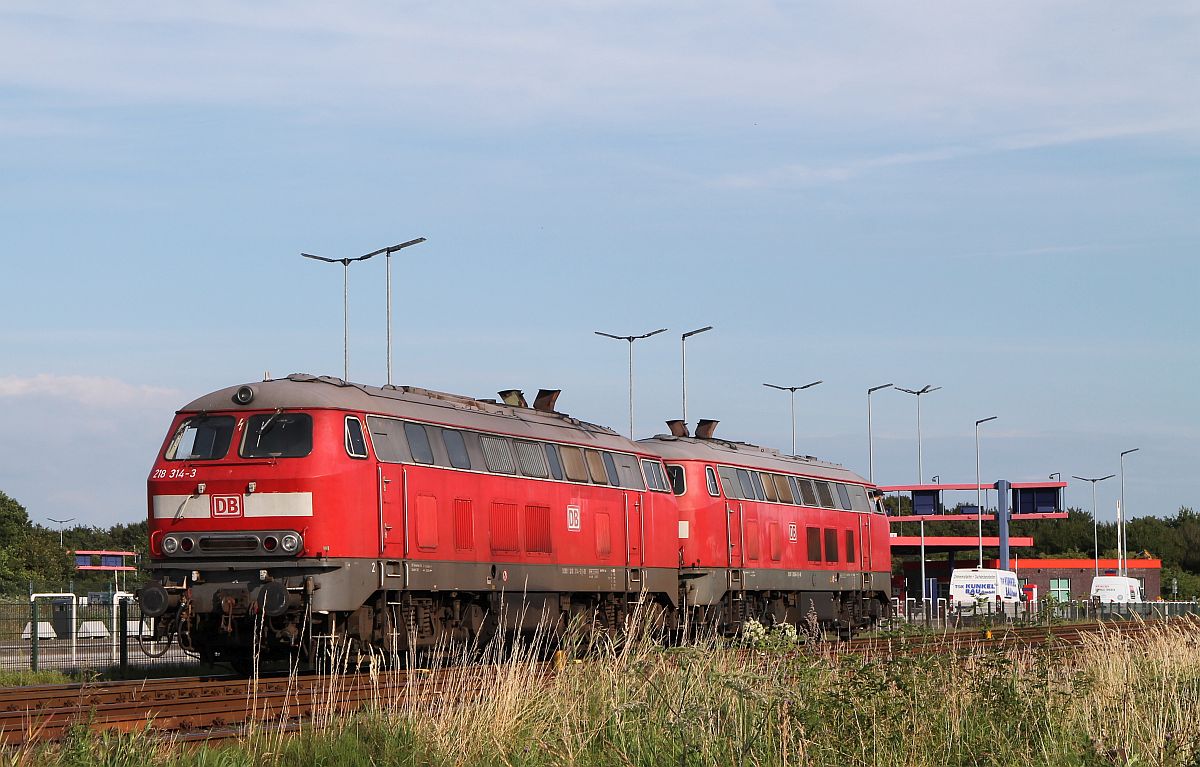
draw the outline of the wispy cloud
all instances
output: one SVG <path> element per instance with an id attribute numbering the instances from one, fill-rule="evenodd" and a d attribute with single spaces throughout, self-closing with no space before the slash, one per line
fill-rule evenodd
<path id="1" fill-rule="evenodd" d="M 168 388 L 131 384 L 114 378 L 74 375 L 38 374 L 30 377 L 10 376 L 0 377 L 0 399 L 48 397 L 91 407 L 115 408 L 136 405 L 157 405 L 179 402 L 183 395 L 179 391 Z"/>
<path id="2" fill-rule="evenodd" d="M 1072 128 L 1048 131 L 1021 132 L 970 145 L 959 144 L 863 157 L 824 166 L 792 164 L 756 171 L 723 175 L 716 180 L 715 186 L 736 189 L 754 189 L 818 185 L 846 182 L 880 171 L 898 167 L 945 162 L 1000 153 L 1027 151 L 1085 143 L 1160 134 L 1196 135 L 1200 128 L 1200 111 L 1193 116 L 1136 123 Z"/>

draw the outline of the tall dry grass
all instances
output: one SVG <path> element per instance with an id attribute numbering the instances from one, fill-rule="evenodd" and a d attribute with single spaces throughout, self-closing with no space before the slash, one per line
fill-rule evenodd
<path id="1" fill-rule="evenodd" d="M 262 725 L 243 743 L 196 749 L 151 745 L 134 750 L 142 761 L 128 761 L 128 742 L 84 736 L 95 761 L 77 761 L 80 751 L 72 743 L 10 755 L 25 764 L 123 764 L 410 765 L 891 765 L 946 767 L 953 765 L 1200 765 L 1200 634 L 1195 623 L 1180 621 L 1133 639 L 1113 630 L 1094 636 L 1080 648 L 963 649 L 930 656 L 864 657 L 838 654 L 834 646 L 756 651 L 721 647 L 716 640 L 666 649 L 645 632 L 617 641 L 567 641 L 578 656 L 545 675 L 546 635 L 513 648 L 463 648 L 463 658 L 497 660 L 495 668 L 466 665 L 420 672 L 389 671 L 376 664 L 377 693 L 369 710 L 352 717 L 340 715 L 337 674 L 315 707 L 317 716 L 300 734 L 283 736 Z M 392 695 L 388 684 L 402 684 L 413 695 Z"/>

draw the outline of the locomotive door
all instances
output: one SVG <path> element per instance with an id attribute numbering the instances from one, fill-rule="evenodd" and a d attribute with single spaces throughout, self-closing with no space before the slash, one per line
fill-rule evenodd
<path id="1" fill-rule="evenodd" d="M 740 568 L 745 566 L 743 539 L 743 508 L 741 503 L 734 501 L 726 501 L 726 516 L 727 522 L 726 526 L 728 558 L 728 566 L 732 568 Z"/>
<path id="2" fill-rule="evenodd" d="M 407 484 L 406 467 L 402 464 L 380 463 L 378 469 L 379 516 L 378 527 L 379 554 L 384 557 L 397 558 L 407 556 Z"/>
<path id="3" fill-rule="evenodd" d="M 624 499 L 626 537 L 626 586 L 629 591 L 637 591 L 641 589 L 643 581 L 644 551 L 643 543 L 644 533 L 642 499 L 638 494 L 623 493 Z"/>
<path id="4" fill-rule="evenodd" d="M 870 571 L 872 567 L 871 555 L 873 548 L 871 525 L 872 520 L 870 514 L 859 514 L 859 529 L 858 533 L 859 545 L 859 560 L 862 571 Z"/>

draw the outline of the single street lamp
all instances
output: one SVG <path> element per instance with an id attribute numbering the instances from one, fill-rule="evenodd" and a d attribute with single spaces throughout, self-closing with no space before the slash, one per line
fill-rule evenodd
<path id="1" fill-rule="evenodd" d="M 74 521 L 77 518 L 69 518 L 61 520 L 53 518 L 46 518 L 50 521 L 59 524 L 60 528 L 60 548 L 64 548 L 63 535 L 63 526 L 67 523 Z"/>
<path id="2" fill-rule="evenodd" d="M 982 569 L 983 561 L 982 524 L 981 481 L 980 458 L 979 428 L 981 424 L 991 421 L 996 420 L 999 416 L 992 416 L 975 421 L 975 438 L 977 478 L 977 511 L 979 546 L 979 554 L 978 567 Z"/>
<path id="3" fill-rule="evenodd" d="M 1092 504 L 1094 528 L 1094 546 L 1095 568 L 1095 575 L 1099 577 L 1098 552 L 1098 526 L 1097 515 L 1096 492 L 1096 483 L 1112 478 L 1117 475 L 1108 475 L 1098 478 L 1087 478 L 1073 475 L 1074 479 L 1090 482 L 1092 486 L 1093 506 Z"/>
<path id="4" fill-rule="evenodd" d="M 701 328 L 683 333 L 681 336 L 681 360 L 682 382 L 682 416 L 684 423 L 684 428 L 687 429 L 687 400 L 686 396 L 687 392 L 686 383 L 686 341 L 689 337 L 712 330 L 714 326 L 706 326 Z"/>
<path id="5" fill-rule="evenodd" d="M 665 332 L 667 328 L 663 328 L 639 335 L 621 336 L 594 330 L 594 334 L 614 339 L 627 341 L 629 345 L 629 417 L 630 439 L 634 439 L 634 389 L 633 366 L 633 341 L 644 339 Z"/>
<path id="6" fill-rule="evenodd" d="M 781 386 L 768 383 L 762 384 L 767 387 L 790 392 L 791 414 L 791 428 L 792 446 L 791 455 L 796 456 L 796 435 L 795 422 L 794 395 L 796 391 L 810 388 L 824 382 L 820 380 L 801 386 Z"/>
<path id="7" fill-rule="evenodd" d="M 892 387 L 895 384 L 890 383 L 873 387 L 867 389 L 868 410 L 868 429 L 869 451 L 869 479 L 873 484 L 873 444 L 872 421 L 871 394 L 876 391 Z"/>
<path id="8" fill-rule="evenodd" d="M 1120 453 L 1120 506 L 1118 516 L 1118 575 L 1127 575 L 1127 560 L 1125 554 L 1127 543 L 1125 536 L 1124 521 L 1127 517 L 1124 493 L 1124 456 L 1136 452 L 1141 448 L 1134 448 Z"/>
<path id="9" fill-rule="evenodd" d="M 918 447 L 918 484 L 923 484 L 923 464 L 922 451 L 921 428 L 921 417 L 920 396 L 938 390 L 943 387 L 935 387 L 927 385 L 919 390 L 912 390 L 899 387 L 894 387 L 898 391 L 911 394 L 917 396 L 917 425 Z"/>

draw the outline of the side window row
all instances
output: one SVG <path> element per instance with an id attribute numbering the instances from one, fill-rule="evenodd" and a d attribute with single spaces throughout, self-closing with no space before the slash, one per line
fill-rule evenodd
<path id="1" fill-rule="evenodd" d="M 869 512 L 871 508 L 865 488 L 861 486 L 750 470 L 720 465 L 717 470 L 722 488 L 728 498 L 740 500 L 752 500 L 826 508 Z M 709 493 L 715 496 L 715 479 L 709 479 Z"/>
<path id="2" fill-rule="evenodd" d="M 471 432 L 376 416 L 366 416 L 378 460 L 390 463 L 413 463 L 485 471 L 492 473 L 602 485 L 642 490 L 668 491 L 668 484 L 660 462 L 627 454 Z M 351 449 L 350 422 L 358 420 L 351 417 L 347 419 L 347 452 L 355 456 Z"/>

